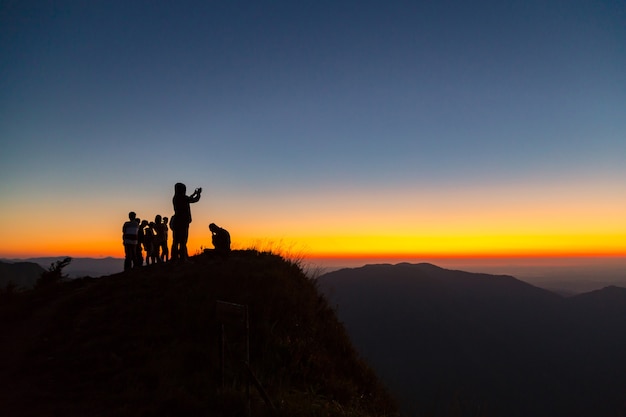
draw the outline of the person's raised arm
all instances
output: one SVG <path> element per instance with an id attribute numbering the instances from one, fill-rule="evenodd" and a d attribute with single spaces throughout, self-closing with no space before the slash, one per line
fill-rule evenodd
<path id="1" fill-rule="evenodd" d="M 189 198 L 189 202 L 192 203 L 194 203 L 200 200 L 202 189 L 203 188 L 197 188 L 194 192 Z"/>

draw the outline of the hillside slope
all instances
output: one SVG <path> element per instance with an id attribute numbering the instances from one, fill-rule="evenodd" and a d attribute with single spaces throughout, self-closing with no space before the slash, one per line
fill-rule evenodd
<path id="1" fill-rule="evenodd" d="M 224 372 L 220 371 L 221 326 L 216 317 L 216 300 L 248 305 L 250 326 L 250 368 L 263 389 L 252 387 L 250 407 L 254 416 L 272 414 L 269 402 L 274 406 L 274 415 L 297 416 L 321 415 L 382 416 L 396 414 L 392 402 L 372 371 L 358 357 L 334 312 L 299 267 L 275 255 L 244 251 L 235 253 L 228 261 L 215 260 L 203 255 L 193 257 L 193 263 L 181 265 L 157 265 L 106 277 L 78 279 L 46 288 L 5 296 L 0 305 L 0 402 L 3 414 L 14 416 L 55 415 L 72 416 L 234 416 L 246 414 L 246 374 L 240 362 L 245 358 L 244 329 L 230 322 L 225 324 Z M 270 402 L 262 401 L 262 391 Z"/>
<path id="2" fill-rule="evenodd" d="M 346 327 L 354 344 L 398 397 L 404 410 L 413 415 L 453 416 L 460 415 L 521 417 L 532 416 L 558 417 L 624 415 L 626 409 L 626 290 L 614 287 L 570 298 L 565 298 L 510 277 L 454 271 L 427 264 L 387 264 L 335 271 L 318 278 L 319 287 L 338 308 L 338 315 Z"/>

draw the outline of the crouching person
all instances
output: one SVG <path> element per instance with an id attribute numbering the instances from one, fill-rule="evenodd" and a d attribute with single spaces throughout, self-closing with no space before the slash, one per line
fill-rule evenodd
<path id="1" fill-rule="evenodd" d="M 231 246 L 231 241 L 229 232 L 225 229 L 218 226 L 214 223 L 209 224 L 209 228 L 212 234 L 212 242 L 215 249 L 214 250 L 215 253 L 223 257 L 228 257 L 231 251 L 230 244 Z"/>

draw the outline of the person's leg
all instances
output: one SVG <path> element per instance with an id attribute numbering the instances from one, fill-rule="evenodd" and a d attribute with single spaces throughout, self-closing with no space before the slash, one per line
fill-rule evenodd
<path id="1" fill-rule="evenodd" d="M 188 256 L 187 247 L 188 236 L 189 230 L 189 224 L 188 224 L 183 227 L 177 231 L 177 232 L 179 236 L 180 245 L 179 254 L 179 258 L 182 260 L 187 260 Z"/>
<path id="2" fill-rule="evenodd" d="M 143 257 L 142 246 L 143 245 L 139 244 L 137 245 L 136 246 L 136 256 L 135 267 L 139 267 L 143 266 L 143 261 L 144 261 Z"/>
<path id="3" fill-rule="evenodd" d="M 164 241 L 162 245 L 162 250 L 161 255 L 163 262 L 167 262 L 169 259 L 169 253 L 167 243 L 167 241 Z"/>
<path id="4" fill-rule="evenodd" d="M 135 245 L 128 244 L 124 244 L 125 255 L 124 266 L 124 271 L 128 271 L 128 270 L 132 269 L 135 258 L 136 250 Z"/>
<path id="5" fill-rule="evenodd" d="M 173 231 L 173 239 L 171 253 L 171 261 L 177 261 L 179 258 L 179 240 L 177 231 Z"/>
<path id="6" fill-rule="evenodd" d="M 161 245 L 160 243 L 155 243 L 153 247 L 153 254 L 152 252 L 153 259 L 153 263 L 161 263 L 160 251 Z"/>

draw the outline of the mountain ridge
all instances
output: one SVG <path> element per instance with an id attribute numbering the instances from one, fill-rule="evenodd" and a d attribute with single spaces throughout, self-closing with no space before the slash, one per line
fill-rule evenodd
<path id="1" fill-rule="evenodd" d="M 0 289 L 5 288 L 9 286 L 13 286 L 17 289 L 25 289 L 32 288 L 35 284 L 37 280 L 45 270 L 37 263 L 27 261 L 9 262 L 0 261 Z"/>
<path id="2" fill-rule="evenodd" d="M 455 402 L 466 413 L 478 415 L 513 416 L 607 416 L 624 411 L 626 394 L 626 338 L 620 329 L 626 328 L 626 290 L 615 287 L 567 298 L 505 275 L 491 275 L 444 269 L 431 264 L 404 264 L 372 264 L 365 267 L 333 271 L 318 278 L 319 286 L 336 308 L 354 343 L 400 400 L 404 410 L 410 415 L 446 415 L 449 405 Z"/>
<path id="3" fill-rule="evenodd" d="M 99 277 L 122 272 L 123 268 L 123 258 L 107 257 L 100 258 L 88 257 L 54 256 L 46 257 L 34 257 L 22 259 L 10 259 L 8 258 L 0 259 L 0 262 L 8 263 L 27 262 L 39 264 L 43 269 L 48 269 L 50 265 L 60 260 L 71 257 L 72 261 L 64 271 L 71 278 L 94 277 Z"/>

